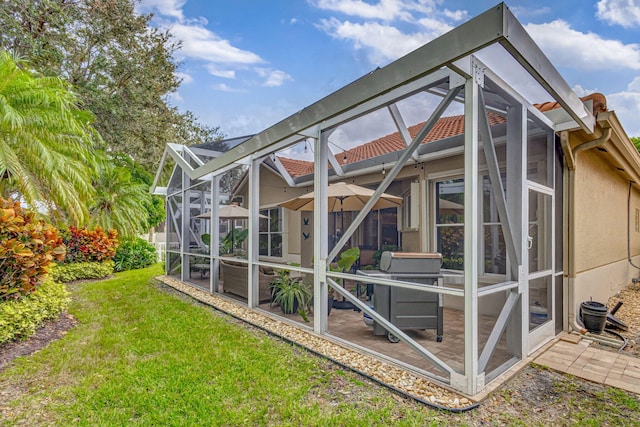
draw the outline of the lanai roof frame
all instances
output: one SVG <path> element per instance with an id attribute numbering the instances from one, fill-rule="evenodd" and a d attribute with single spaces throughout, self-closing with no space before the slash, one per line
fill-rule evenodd
<path id="1" fill-rule="evenodd" d="M 592 134 L 595 121 L 594 117 L 536 44 L 504 3 L 500 3 L 487 11 L 388 65 L 377 69 L 254 136 L 192 172 L 196 178 L 221 169 L 228 165 L 286 139 L 307 133 L 325 121 L 386 93 L 397 87 L 432 73 L 445 66 L 463 75 L 468 75 L 466 70 L 459 68 L 455 62 L 490 45 L 499 44 L 542 86 L 547 90 L 550 94 L 585 132 Z"/>
<path id="2" fill-rule="evenodd" d="M 247 140 L 235 148 L 203 165 L 194 167 L 186 162 L 180 165 L 192 180 L 209 175 L 218 176 L 239 162 L 249 162 L 250 230 L 258 230 L 259 189 L 259 161 L 280 148 L 284 148 L 305 138 L 315 139 L 315 167 L 313 183 L 318 202 L 314 218 L 314 234 L 319 236 L 326 227 L 326 188 L 328 184 L 328 163 L 331 159 L 322 133 L 332 121 L 349 120 L 371 107 L 389 102 L 385 98 L 396 91 L 409 93 L 413 83 L 419 85 L 445 74 L 450 81 L 447 103 L 458 98 L 454 90 L 464 87 L 465 129 L 472 129 L 464 135 L 465 177 L 465 235 L 469 224 L 469 236 L 476 236 L 477 210 L 478 140 L 482 139 L 484 144 L 494 144 L 490 131 L 481 121 L 485 107 L 478 89 L 484 84 L 485 73 L 492 74 L 472 54 L 491 44 L 500 44 L 567 111 L 577 126 L 589 134 L 593 130 L 594 118 L 533 42 L 505 5 L 501 3 L 488 11 L 395 62 L 375 71 Z M 465 268 L 465 326 L 465 363 L 464 373 L 454 372 L 445 365 L 443 370 L 450 373 L 450 384 L 456 389 L 472 394 L 484 388 L 484 366 L 489 355 L 479 353 L 477 337 L 471 328 L 477 316 L 477 268 L 476 259 Z M 326 237 L 316 242 L 314 275 L 321 284 L 316 289 L 314 312 L 322 313 L 326 310 L 327 275 L 327 261 L 337 254 L 328 252 Z M 417 137 L 402 154 L 376 191 L 377 196 L 385 191 L 397 172 L 413 154 L 419 141 Z M 337 249 L 348 239 L 376 199 L 375 195 L 336 244 Z M 249 241 L 249 271 L 254 271 L 258 257 L 256 236 L 252 235 Z M 526 113 L 530 112 L 547 124 L 553 124 L 545 117 L 532 110 L 527 100 L 517 99 L 526 121 Z M 319 316 L 314 322 L 314 331 L 321 333 L 326 332 L 326 320 Z M 477 236 L 465 243 L 465 256 L 476 250 Z M 500 290 L 519 289 L 522 283 L 513 280 L 502 284 Z M 387 325 L 393 333 L 411 345 L 411 340 L 392 325 Z M 257 300 L 254 287 L 254 295 L 249 294 L 248 305 L 253 308 Z M 507 311 L 511 310 L 517 302 L 515 295 L 510 301 Z M 440 117 L 442 110 L 427 121 L 432 123 Z M 409 288 L 413 285 L 399 283 L 399 287 Z M 429 358 L 429 352 L 417 350 Z M 520 267 L 512 275 L 521 274 Z M 444 288 L 439 294 L 450 292 Z M 338 273 L 331 276 L 341 278 Z M 522 246 L 522 241 L 515 243 Z"/>

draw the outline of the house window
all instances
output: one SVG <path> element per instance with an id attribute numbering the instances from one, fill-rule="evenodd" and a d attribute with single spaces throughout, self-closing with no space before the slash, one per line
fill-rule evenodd
<path id="1" fill-rule="evenodd" d="M 260 218 L 259 225 L 259 255 L 271 257 L 282 257 L 283 253 L 282 243 L 283 239 L 282 208 L 271 208 L 271 209 L 260 210 L 260 214 L 265 216 Z"/>
<path id="2" fill-rule="evenodd" d="M 441 253 L 443 258 L 442 268 L 448 269 L 463 270 L 464 242 L 464 183 L 463 179 L 455 179 L 436 182 L 436 199 L 435 203 L 436 211 L 435 219 L 436 235 L 436 245 L 437 251 Z"/>
<path id="3" fill-rule="evenodd" d="M 436 210 L 435 222 L 436 230 L 436 249 L 442 254 L 443 260 L 442 268 L 457 270 L 463 270 L 464 266 L 464 180 L 460 178 L 436 182 L 436 191 L 437 197 L 435 202 Z M 478 254 L 481 274 L 498 274 L 502 275 L 506 273 L 506 257 L 505 242 L 492 188 L 488 176 L 482 176 L 481 180 L 482 186 L 482 195 L 479 199 L 480 207 L 482 214 L 482 233 L 480 239 L 481 246 Z M 505 179 L 502 175 L 503 185 Z"/>

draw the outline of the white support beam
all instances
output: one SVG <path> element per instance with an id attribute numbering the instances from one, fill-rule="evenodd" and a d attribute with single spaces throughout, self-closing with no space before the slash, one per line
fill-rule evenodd
<path id="1" fill-rule="evenodd" d="M 500 38 L 500 44 L 538 81 L 569 114 L 587 134 L 593 134 L 595 119 L 592 112 L 584 104 L 542 51 L 507 7 L 502 3 L 498 7 L 502 6 L 503 12 L 502 20 L 504 28 L 503 37 Z"/>
<path id="2" fill-rule="evenodd" d="M 482 141 L 483 150 L 487 164 L 492 191 L 499 217 L 507 252 L 509 259 L 518 260 L 513 233 L 514 228 L 507 209 L 507 205 L 497 157 L 489 123 L 482 90 L 478 90 L 478 97 L 479 119 L 479 135 Z M 517 277 L 517 266 L 511 263 L 512 277 Z"/>
<path id="3" fill-rule="evenodd" d="M 210 237 L 209 252 L 212 260 L 210 278 L 210 292 L 213 293 L 217 292 L 219 283 L 219 273 L 220 269 L 219 252 L 220 233 L 219 220 L 219 210 L 214 208 L 215 206 L 219 206 L 220 192 L 220 186 L 221 176 L 215 176 L 212 180 L 211 190 L 210 221 Z"/>
<path id="4" fill-rule="evenodd" d="M 182 266 L 181 279 L 183 282 L 188 281 L 190 272 L 190 261 L 189 256 L 185 254 L 188 250 L 188 243 L 187 239 L 190 237 L 188 223 L 190 219 L 190 213 L 188 207 L 190 204 L 190 200 L 187 188 L 188 175 L 182 170 L 181 174 L 182 178 L 181 183 L 182 197 L 181 224 L 180 222 L 181 238 L 181 262 Z"/>
<path id="5" fill-rule="evenodd" d="M 510 317 L 520 298 L 520 295 L 517 290 L 508 292 L 507 299 L 488 338 L 478 362 L 478 366 L 479 372 L 484 372 L 489 361 L 495 350 Z"/>
<path id="6" fill-rule="evenodd" d="M 377 69 L 258 134 L 214 160 L 199 168 L 198 173 L 202 175 L 216 170 L 301 131 L 339 115 L 407 83 L 428 75 L 455 61 L 487 46 L 501 41 L 510 34 L 505 34 L 505 5 L 500 4 L 399 59 L 384 67 Z M 516 21 L 511 25 L 521 25 Z"/>
<path id="7" fill-rule="evenodd" d="M 456 371 L 447 364 L 410 337 L 403 331 L 352 294 L 332 279 L 327 279 L 333 289 L 358 308 L 372 317 L 372 319 L 384 327 L 388 331 L 405 343 L 413 350 L 432 363 L 436 368 L 449 375 Z"/>
<path id="8" fill-rule="evenodd" d="M 249 180 L 248 196 L 249 210 L 248 233 L 248 287 L 248 307 L 253 308 L 259 304 L 259 266 L 257 263 L 259 255 L 259 234 L 260 182 L 260 162 L 251 158 L 248 174 Z M 235 232 L 232 228 L 231 233 Z"/>
<path id="9" fill-rule="evenodd" d="M 198 169 L 196 174 L 201 176 L 219 169 L 304 130 L 342 114 L 404 85 L 452 64 L 457 60 L 495 43 L 500 43 L 572 116 L 586 132 L 592 133 L 595 118 L 584 106 L 578 97 L 508 9 L 503 2 L 388 65 L 377 69 L 258 134 Z"/>
<path id="10" fill-rule="evenodd" d="M 295 183 L 292 176 L 289 173 L 280 160 L 280 159 L 275 153 L 273 154 L 272 155 L 272 160 L 274 163 L 279 173 L 285 181 L 290 187 L 294 187 Z"/>
<path id="11" fill-rule="evenodd" d="M 465 392 L 472 395 L 478 392 L 478 290 L 478 261 L 477 252 L 480 230 L 478 217 L 479 213 L 479 203 L 478 196 L 479 192 L 478 139 L 478 123 L 479 119 L 478 102 L 478 96 L 479 88 L 473 79 L 468 79 L 465 88 L 464 185 L 464 356 L 464 382 Z"/>
<path id="12" fill-rule="evenodd" d="M 387 107 L 391 115 L 395 125 L 403 140 L 405 144 L 405 146 L 409 146 L 412 140 L 406 124 L 396 104 L 392 104 Z M 418 157 L 416 153 L 412 153 L 412 158 L 417 161 Z"/>
<path id="13" fill-rule="evenodd" d="M 176 213 L 171 207 L 169 203 L 167 203 L 167 210 L 171 213 L 171 217 L 175 232 L 176 232 L 178 239 L 178 241 L 182 242 L 182 230 L 181 221 L 180 224 L 176 221 L 176 217 L 175 213 Z M 182 219 L 182 214 L 181 217 Z"/>
<path id="14" fill-rule="evenodd" d="M 338 156 L 333 153 L 329 147 L 330 142 L 328 137 L 333 133 L 334 129 L 332 129 L 321 133 L 322 142 L 327 144 L 328 150 L 328 161 L 332 168 L 333 168 L 336 175 L 342 177 L 346 174 L 342 166 L 338 160 Z"/>
<path id="15" fill-rule="evenodd" d="M 314 204 L 315 208 L 313 214 L 314 252 L 314 314 L 314 332 L 321 334 L 326 333 L 328 328 L 328 289 L 326 273 L 328 266 L 327 256 L 328 252 L 328 198 L 327 194 L 328 180 L 328 159 L 329 153 L 328 144 L 320 129 L 315 139 L 314 150 Z"/>

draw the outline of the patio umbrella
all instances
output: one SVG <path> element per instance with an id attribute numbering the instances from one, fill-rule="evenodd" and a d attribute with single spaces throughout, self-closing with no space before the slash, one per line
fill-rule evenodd
<path id="1" fill-rule="evenodd" d="M 330 184 L 327 189 L 329 212 L 341 212 L 341 232 L 344 232 L 344 211 L 360 211 L 373 195 L 375 191 L 355 184 L 350 184 L 342 182 Z M 291 210 L 308 211 L 314 211 L 314 193 L 311 192 L 281 203 L 279 206 L 287 208 Z M 401 206 L 403 199 L 399 197 L 385 193 L 383 192 L 371 209 L 376 210 Z"/>
<path id="2" fill-rule="evenodd" d="M 375 191 L 358 185 L 339 182 L 334 184 L 330 184 L 327 189 L 329 212 L 354 211 L 360 211 L 373 195 Z M 287 208 L 291 210 L 310 211 L 314 211 L 314 193 L 311 192 L 281 203 L 279 206 Z M 403 201 L 401 197 L 383 193 L 371 209 L 376 210 L 394 207 L 400 207 Z"/>
<path id="3" fill-rule="evenodd" d="M 231 234 L 231 247 L 233 252 L 234 244 L 234 239 L 235 219 L 248 219 L 250 214 L 249 210 L 234 203 L 230 205 L 222 205 L 218 207 L 218 211 L 219 219 L 226 219 L 232 221 Z M 211 219 L 211 212 L 207 212 L 196 216 L 195 218 Z M 259 213 L 259 218 L 268 218 L 268 217 Z"/>
<path id="4" fill-rule="evenodd" d="M 344 232 L 344 211 L 360 211 L 371 198 L 376 191 L 357 185 L 340 182 L 331 184 L 327 188 L 328 204 L 329 212 L 341 212 L 341 232 Z M 308 211 L 314 211 L 314 193 L 311 192 L 278 204 L 279 206 L 287 208 L 291 210 Z M 403 199 L 399 197 L 385 193 L 383 193 L 372 207 L 372 210 L 376 210 L 401 206 Z M 354 307 L 351 303 L 346 304 L 344 297 L 342 302 L 334 302 L 334 307 L 342 309 L 350 309 Z"/>

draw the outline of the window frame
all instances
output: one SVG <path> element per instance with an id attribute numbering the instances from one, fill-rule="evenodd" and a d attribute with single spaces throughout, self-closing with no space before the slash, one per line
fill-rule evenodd
<path id="1" fill-rule="evenodd" d="M 431 184 L 432 194 L 430 198 L 432 205 L 431 211 L 433 220 L 432 225 L 432 237 L 431 242 L 433 250 L 440 251 L 438 247 L 438 229 L 448 227 L 464 227 L 464 222 L 457 223 L 438 223 L 437 203 L 438 193 L 438 184 L 443 182 L 460 180 L 459 185 L 464 185 L 464 176 L 459 174 L 452 174 L 435 177 L 430 180 Z M 506 279 L 506 265 L 504 273 L 495 273 L 486 271 L 484 262 L 486 249 L 484 239 L 479 239 L 478 249 L 477 254 L 478 258 L 479 276 L 491 281 L 502 280 Z M 501 225 L 499 221 L 485 221 L 483 214 L 480 219 L 480 225 L 482 232 L 488 227 Z M 484 200 L 482 192 L 482 185 L 479 189 L 480 193 L 478 198 L 479 204 L 479 212 L 484 213 Z M 479 179 L 482 183 L 488 176 L 486 171 L 479 172 Z M 464 268 L 460 269 L 446 268 L 449 270 L 457 272 L 463 272 Z"/>
<path id="2" fill-rule="evenodd" d="M 258 246 L 259 244 L 258 253 L 259 257 L 263 258 L 267 258 L 280 260 L 284 258 L 285 254 L 285 231 L 286 227 L 284 223 L 284 207 L 274 206 L 272 207 L 264 207 L 259 210 L 259 214 L 267 216 L 267 218 L 261 218 L 259 222 L 258 237 Z M 273 236 L 280 235 L 280 255 L 272 255 L 272 248 Z M 279 223 L 280 230 L 271 230 L 272 218 L 271 211 L 275 210 L 278 211 Z M 261 237 L 267 235 L 267 254 L 261 253 L 260 243 Z M 264 219 L 269 225 L 269 230 L 263 231 L 261 228 Z"/>

